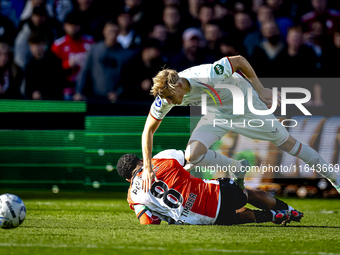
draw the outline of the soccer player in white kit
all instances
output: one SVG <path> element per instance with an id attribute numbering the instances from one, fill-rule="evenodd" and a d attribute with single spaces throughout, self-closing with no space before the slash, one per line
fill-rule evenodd
<path id="1" fill-rule="evenodd" d="M 234 166 L 241 170 L 241 163 L 209 149 L 211 145 L 221 138 L 231 130 L 250 138 L 270 141 L 284 151 L 303 160 L 309 166 L 319 169 L 329 165 L 315 150 L 293 138 L 283 126 L 277 121 L 265 121 L 269 119 L 276 119 L 273 114 L 263 116 L 254 114 L 248 109 L 248 105 L 244 104 L 244 115 L 233 115 L 233 105 L 232 94 L 229 89 L 215 89 L 216 84 L 227 84 L 234 85 L 242 91 L 246 103 L 248 92 L 248 87 L 253 87 L 252 96 L 254 108 L 258 110 L 266 110 L 268 105 L 272 104 L 272 90 L 263 87 L 248 61 L 242 55 L 232 57 L 225 57 L 212 64 L 206 64 L 190 68 L 178 73 L 174 70 L 166 69 L 159 72 L 153 79 L 153 85 L 151 92 L 156 98 L 151 107 L 144 129 L 142 137 L 142 144 L 144 169 L 142 177 L 142 187 L 145 192 L 150 188 L 155 175 L 151 166 L 151 156 L 153 140 L 153 135 L 159 126 L 162 120 L 172 107 L 179 106 L 201 105 L 202 94 L 210 93 L 213 97 L 207 97 L 206 102 L 208 110 L 207 115 L 203 116 L 190 137 L 186 150 L 185 159 L 193 165 L 204 166 L 218 165 L 222 166 Z M 233 125 L 213 125 L 213 119 L 225 119 L 237 123 L 246 123 L 252 119 L 263 119 L 264 126 L 256 127 Z M 327 171 L 319 172 L 329 180 L 340 194 L 340 175 L 327 167 Z M 238 70 L 247 77 L 251 84 L 239 74 L 234 71 Z M 235 175 L 241 177 L 245 172 L 240 172 Z"/>

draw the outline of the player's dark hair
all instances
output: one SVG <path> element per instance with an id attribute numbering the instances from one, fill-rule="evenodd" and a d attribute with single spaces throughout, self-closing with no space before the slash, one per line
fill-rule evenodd
<path id="1" fill-rule="evenodd" d="M 119 160 L 117 164 L 117 171 L 119 175 L 127 179 L 131 179 L 133 170 L 134 170 L 141 161 L 136 155 L 132 154 L 124 154 Z"/>

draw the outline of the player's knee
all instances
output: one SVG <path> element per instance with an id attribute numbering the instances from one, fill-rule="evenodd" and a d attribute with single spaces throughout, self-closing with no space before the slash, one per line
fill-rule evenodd
<path id="1" fill-rule="evenodd" d="M 199 154 L 189 150 L 186 150 L 185 154 L 185 158 L 188 162 L 192 162 L 195 161 L 203 155 L 201 154 Z"/>
<path id="2" fill-rule="evenodd" d="M 207 152 L 201 149 L 196 146 L 192 146 L 191 144 L 187 146 L 185 153 L 185 158 L 188 162 L 192 162 L 191 163 L 196 161 L 204 155 Z"/>
<path id="3" fill-rule="evenodd" d="M 292 149 L 295 145 L 297 142 L 297 140 L 293 137 L 290 135 L 288 139 L 281 145 L 278 147 L 284 151 L 288 152 L 292 150 Z"/>

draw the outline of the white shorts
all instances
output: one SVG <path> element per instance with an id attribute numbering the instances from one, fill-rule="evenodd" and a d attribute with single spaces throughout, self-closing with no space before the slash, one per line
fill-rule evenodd
<path id="1" fill-rule="evenodd" d="M 208 149 L 216 141 L 226 135 L 229 131 L 233 131 L 237 133 L 253 139 L 269 141 L 278 146 L 282 145 L 288 138 L 289 134 L 285 127 L 281 124 L 273 114 L 265 115 L 255 115 L 246 108 L 244 115 L 231 116 L 226 114 L 219 110 L 212 109 L 208 109 L 208 113 L 200 119 L 189 140 L 196 140 L 202 142 Z M 259 110 L 265 110 L 269 108 L 261 101 L 256 93 L 253 97 L 254 107 Z"/>

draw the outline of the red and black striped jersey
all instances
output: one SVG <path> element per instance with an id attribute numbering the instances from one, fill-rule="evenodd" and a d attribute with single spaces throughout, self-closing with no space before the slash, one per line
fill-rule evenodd
<path id="1" fill-rule="evenodd" d="M 132 178 L 130 187 L 128 191 L 128 199 L 131 209 L 134 209 L 142 224 L 148 224 L 153 223 L 152 216 L 156 216 L 161 219 L 170 223 L 181 224 L 214 224 L 220 204 L 220 189 L 218 180 L 205 180 L 193 177 L 190 173 L 186 171 L 183 167 L 185 165 L 184 152 L 176 150 L 165 150 L 155 156 L 152 160 L 152 166 L 158 180 L 153 182 L 150 190 L 146 194 L 141 188 L 142 168 Z"/>

